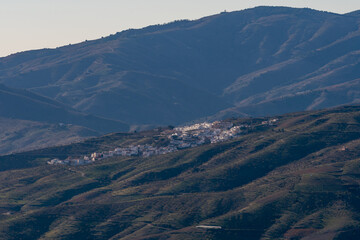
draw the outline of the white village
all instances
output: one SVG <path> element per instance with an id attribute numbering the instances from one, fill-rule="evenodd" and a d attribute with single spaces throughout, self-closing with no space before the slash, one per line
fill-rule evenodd
<path id="1" fill-rule="evenodd" d="M 100 160 L 116 156 L 134 156 L 147 157 L 169 153 L 184 149 L 190 148 L 206 144 L 223 142 L 244 133 L 247 129 L 251 127 L 250 125 L 242 125 L 234 126 L 234 124 L 230 122 L 224 122 L 217 121 L 210 123 L 206 122 L 185 126 L 175 128 L 171 130 L 166 130 L 161 133 L 167 138 L 168 138 L 169 142 L 166 146 L 158 147 L 147 144 L 143 145 L 131 145 L 124 147 L 118 147 L 109 151 L 97 152 L 77 158 L 69 158 L 62 160 L 56 158 L 46 162 L 50 165 L 67 165 L 76 166 L 90 164 Z M 270 119 L 270 120 L 262 122 L 262 125 L 274 125 L 277 121 L 277 119 Z"/>

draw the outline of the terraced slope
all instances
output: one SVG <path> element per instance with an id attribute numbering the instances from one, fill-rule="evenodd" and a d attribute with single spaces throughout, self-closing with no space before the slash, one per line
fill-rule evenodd
<path id="1" fill-rule="evenodd" d="M 358 239 L 360 235 L 360 159 L 360 107 L 354 106 L 318 111 L 281 115 L 277 126 L 265 126 L 260 123 L 265 119 L 233 119 L 233 123 L 247 123 L 252 125 L 252 130 L 246 134 L 227 142 L 205 145 L 164 155 L 147 158 L 133 157 L 115 157 L 82 167 L 49 166 L 44 163 L 47 158 L 72 156 L 132 143 L 159 143 L 159 130 L 129 134 L 114 134 L 72 145 L 46 149 L 15 155 L 0 157 L 0 238 L 11 239 L 201 239 Z M 221 226 L 222 230 L 207 230 L 196 228 L 199 224 Z"/>

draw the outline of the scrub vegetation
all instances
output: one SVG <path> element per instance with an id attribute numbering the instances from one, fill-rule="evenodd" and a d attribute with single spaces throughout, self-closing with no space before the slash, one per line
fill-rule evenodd
<path id="1" fill-rule="evenodd" d="M 46 165 L 46 161 L 55 156 L 61 158 L 109 149 L 115 146 L 140 143 L 156 144 L 159 129 L 139 133 L 113 134 L 79 143 L 0 157 L 0 238 L 7 239 L 178 239 L 358 239 L 360 232 L 360 177 L 360 107 L 352 106 L 326 110 L 295 113 L 280 116 L 276 126 L 263 126 L 259 123 L 267 119 L 231 119 L 234 124 L 248 123 L 254 126 L 248 133 L 225 142 L 204 145 L 167 154 L 148 157 L 116 157 L 102 160 L 90 165 L 75 167 Z M 197 225 L 221 226 L 221 229 L 199 229 Z"/>

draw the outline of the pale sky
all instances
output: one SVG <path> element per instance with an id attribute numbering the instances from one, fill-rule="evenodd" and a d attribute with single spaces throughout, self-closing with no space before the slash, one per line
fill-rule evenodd
<path id="1" fill-rule="evenodd" d="M 261 5 L 278 6 L 305 7 L 337 13 L 345 13 L 360 9 L 360 0 L 0 0 L 0 57 L 20 51 L 43 48 L 51 48 L 98 38 L 131 28 L 139 28 L 155 24 L 160 24 L 181 19 L 196 19 L 206 16 L 219 13 L 225 10 L 230 11 L 240 10 Z"/>

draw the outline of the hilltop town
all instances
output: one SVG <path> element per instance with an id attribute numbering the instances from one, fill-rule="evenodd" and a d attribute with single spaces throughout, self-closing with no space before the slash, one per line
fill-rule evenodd
<path id="1" fill-rule="evenodd" d="M 234 123 L 223 121 L 224 122 L 217 121 L 210 123 L 206 122 L 185 126 L 175 128 L 162 131 L 160 134 L 169 140 L 165 146 L 154 146 L 149 144 L 139 145 L 131 145 L 123 147 L 118 147 L 109 151 L 97 152 L 77 158 L 69 158 L 64 160 L 54 159 L 48 161 L 48 164 L 53 165 L 71 165 L 73 166 L 90 164 L 98 160 L 116 156 L 134 156 L 149 157 L 155 155 L 165 154 L 177 151 L 183 149 L 190 148 L 206 144 L 216 143 L 225 141 L 235 137 L 246 132 L 251 126 L 245 124 L 234 126 Z M 277 119 L 269 119 L 271 120 L 261 122 L 261 125 L 274 125 L 277 121 Z"/>

